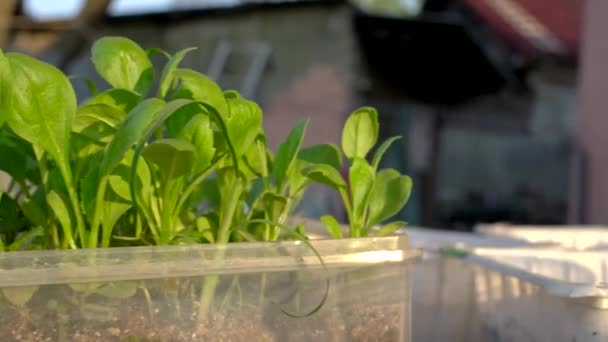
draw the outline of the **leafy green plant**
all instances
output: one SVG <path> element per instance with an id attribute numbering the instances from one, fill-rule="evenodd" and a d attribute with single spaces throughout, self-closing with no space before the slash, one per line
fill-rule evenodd
<path id="1" fill-rule="evenodd" d="M 390 234 L 404 224 L 394 221 L 374 231 L 373 227 L 397 213 L 407 203 L 412 181 L 395 170 L 378 170 L 381 157 L 395 139 L 389 139 L 377 149 L 371 164 L 365 159 L 378 139 L 378 119 L 375 110 L 363 107 L 349 116 L 343 131 L 342 150 L 331 143 L 302 148 L 308 121 L 304 120 L 295 125 L 275 153 L 267 147 L 261 107 L 234 91 L 224 91 L 206 75 L 179 66 L 189 48 L 172 55 L 158 49 L 145 50 L 128 38 L 104 37 L 92 46 L 92 63 L 110 88 L 101 91 L 90 81 L 91 96 L 78 104 L 70 79 L 55 67 L 19 53 L 0 53 L 0 161 L 0 170 L 10 175 L 10 183 L 0 187 L 0 251 L 210 243 L 221 244 L 244 241 L 307 240 L 304 227 L 290 227 L 288 223 L 309 185 L 316 182 L 331 186 L 341 194 L 348 215 L 351 237 L 378 236 Z M 116 298 L 132 295 L 138 290 L 134 286 L 74 287 L 82 307 L 90 294 Z M 219 277 L 206 277 L 201 292 L 200 317 L 211 307 Z M 325 215 L 322 219 L 333 237 L 342 238 L 342 232 L 335 218 Z M 149 55 L 157 53 L 167 61 L 160 73 L 155 72 Z M 344 157 L 348 160 L 349 177 L 347 182 L 340 174 Z M 216 257 L 223 258 L 221 248 Z"/>
<path id="2" fill-rule="evenodd" d="M 398 213 L 406 204 L 410 196 L 412 187 L 412 181 L 410 177 L 400 174 L 397 170 L 391 169 L 378 170 L 381 159 L 390 146 L 398 137 L 389 138 L 376 149 L 371 164 L 366 159 L 369 153 L 377 143 L 379 127 L 377 112 L 372 108 L 360 108 L 351 114 L 346 121 L 342 134 L 342 147 L 343 153 L 348 160 L 348 180 L 344 180 L 342 176 L 334 169 L 325 164 L 320 164 L 306 168 L 303 172 L 306 176 L 315 181 L 332 187 L 339 193 L 342 199 L 347 213 L 349 224 L 349 236 L 354 238 L 371 236 L 386 236 L 405 226 L 406 222 L 396 221 L 384 224 L 375 231 L 374 227 Z M 333 216 L 326 215 L 321 217 L 322 222 L 331 236 L 335 238 L 343 238 L 343 232 L 337 220 Z"/>

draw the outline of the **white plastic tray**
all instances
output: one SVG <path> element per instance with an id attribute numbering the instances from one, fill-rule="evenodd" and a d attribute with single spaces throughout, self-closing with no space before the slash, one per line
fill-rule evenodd
<path id="1" fill-rule="evenodd" d="M 487 237 L 496 237 L 509 238 L 529 243 L 538 244 L 553 244 L 567 249 L 580 250 L 608 249 L 608 227 L 604 226 L 543 226 L 521 225 L 499 224 L 484 224 L 476 226 L 475 231 Z"/>
<path id="2" fill-rule="evenodd" d="M 470 250 L 466 260 L 476 266 L 475 277 L 476 301 L 483 328 L 483 340 L 506 341 L 572 341 L 583 342 L 608 341 L 608 252 L 595 251 L 581 252 L 573 252 L 551 249 L 528 248 L 506 249 L 477 248 Z"/>

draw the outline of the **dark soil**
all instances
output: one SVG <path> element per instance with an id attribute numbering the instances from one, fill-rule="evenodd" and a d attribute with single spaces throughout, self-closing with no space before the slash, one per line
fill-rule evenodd
<path id="1" fill-rule="evenodd" d="M 123 300 L 93 298 L 84 304 L 77 302 L 68 303 L 65 290 L 58 287 L 57 291 L 48 291 L 44 295 L 34 296 L 26 306 L 20 308 L 0 300 L 0 341 L 13 342 L 73 341 L 78 342 L 105 341 L 145 342 L 168 341 L 200 341 L 221 342 L 225 341 L 262 342 L 270 341 L 291 342 L 321 341 L 333 342 L 362 341 L 386 342 L 401 341 L 400 331 L 404 328 L 401 321 L 403 307 L 399 304 L 374 306 L 365 302 L 339 305 L 330 304 L 308 317 L 294 318 L 283 313 L 275 306 L 266 307 L 262 310 L 254 305 L 242 305 L 229 309 L 223 308 L 220 313 L 211 313 L 207 320 L 198 323 L 197 316 L 198 308 L 196 300 L 191 300 L 187 297 L 180 297 L 180 307 L 171 306 L 171 301 L 157 297 L 151 309 L 139 294 Z M 49 307 L 49 298 L 61 298 L 62 306 Z"/>
<path id="2" fill-rule="evenodd" d="M 255 313 L 249 313 L 245 310 L 228 315 L 218 314 L 212 314 L 207 321 L 200 323 L 193 317 L 185 318 L 177 324 L 150 320 L 147 315 L 142 315 L 143 310 L 127 310 L 117 319 L 106 322 L 84 321 L 74 321 L 62 327 L 57 318 L 46 320 L 34 320 L 38 323 L 33 325 L 33 319 L 28 318 L 26 314 L 20 314 L 9 316 L 3 313 L 0 319 L 0 331 L 5 327 L 10 329 L 8 334 L 2 333 L 2 341 L 36 342 L 49 341 L 68 341 L 81 342 L 104 341 L 154 342 L 159 341 L 205 341 L 216 342 L 231 341 L 242 342 L 259 341 L 263 342 L 276 340 L 273 335 L 261 322 Z"/>
<path id="3" fill-rule="evenodd" d="M 291 318 L 287 317 L 276 321 L 269 326 L 268 322 L 264 322 L 254 313 L 241 312 L 228 315 L 214 314 L 208 321 L 201 323 L 191 321 L 178 324 L 170 324 L 160 325 L 151 323 L 147 316 L 134 315 L 123 320 L 103 323 L 75 322 L 61 331 L 54 320 L 46 321 L 43 326 L 34 326 L 25 316 L 7 317 L 3 314 L 0 320 L 1 327 L 10 329 L 9 334 L 2 333 L 2 341 L 36 342 L 51 341 L 70 341 L 81 342 L 104 341 L 154 342 L 159 341 L 199 341 L 222 342 L 226 341 L 245 342 L 283 341 L 287 342 L 306 341 L 317 341 L 336 342 L 340 341 L 383 342 L 399 341 L 399 312 L 396 307 L 382 310 L 363 307 L 343 318 L 329 314 L 321 314 L 303 319 Z M 345 321 L 350 323 L 347 327 Z"/>

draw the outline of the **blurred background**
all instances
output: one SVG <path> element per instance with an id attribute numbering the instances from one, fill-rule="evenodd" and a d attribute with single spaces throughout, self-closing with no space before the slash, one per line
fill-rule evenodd
<path id="1" fill-rule="evenodd" d="M 54 64 L 70 75 L 88 77 L 101 84 L 90 62 L 90 46 L 95 39 L 105 35 L 127 36 L 146 48 L 159 47 L 171 52 L 190 46 L 199 47 L 185 58 L 183 66 L 210 74 L 222 87 L 235 89 L 262 104 L 269 143 L 276 147 L 296 122 L 305 116 L 311 119 L 305 143 L 340 142 L 340 132 L 347 114 L 363 104 L 379 109 L 382 139 L 394 135 L 404 136 L 389 153 L 383 166 L 396 168 L 414 177 L 414 193 L 401 218 L 413 225 L 453 230 L 471 230 L 476 223 L 508 222 L 524 224 L 608 223 L 608 211 L 602 209 L 608 197 L 608 183 L 604 180 L 608 167 L 607 137 L 608 121 L 603 114 L 608 98 L 601 93 L 608 88 L 608 44 L 604 36 L 607 26 L 603 19 L 608 12 L 608 2 L 601 0 L 360 0 L 345 1 L 271 0 L 3 0 L 0 4 L 0 45 L 4 50 L 26 52 Z M 338 198 L 321 188 L 316 188 L 302 205 L 302 215 L 317 216 L 329 212 L 340 214 Z M 74 86 L 82 100 L 88 93 L 85 81 L 75 77 Z"/>

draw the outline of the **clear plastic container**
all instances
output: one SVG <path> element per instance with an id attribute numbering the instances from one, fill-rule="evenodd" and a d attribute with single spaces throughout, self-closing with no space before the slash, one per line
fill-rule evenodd
<path id="1" fill-rule="evenodd" d="M 412 248 L 420 248 L 424 250 L 423 260 L 415 265 L 412 272 L 412 309 L 414 313 L 412 320 L 414 341 L 440 341 L 461 342 L 478 341 L 480 334 L 480 319 L 477 309 L 475 286 L 475 270 L 473 266 L 462 259 L 447 257 L 452 248 L 497 247 L 503 248 L 529 246 L 528 243 L 507 237 L 493 236 L 483 236 L 471 233 L 429 229 L 425 228 L 409 227 L 402 230 L 408 234 Z"/>
<path id="2" fill-rule="evenodd" d="M 17 252 L 0 254 L 0 335 L 3 341 L 297 341 L 410 341 L 411 329 L 410 321 L 411 289 L 408 265 L 419 257 L 420 251 L 409 249 L 406 235 L 398 235 L 393 237 L 337 240 L 293 241 L 270 243 L 242 243 L 223 246 L 207 245 L 122 248 L 68 251 Z"/>
<path id="3" fill-rule="evenodd" d="M 561 250 L 536 248 L 496 249 L 476 248 L 465 259 L 475 266 L 475 289 L 479 316 L 482 324 L 482 339 L 496 341 L 564 341 L 591 342 L 608 341 L 608 253 L 598 251 L 576 252 L 568 252 Z"/>

